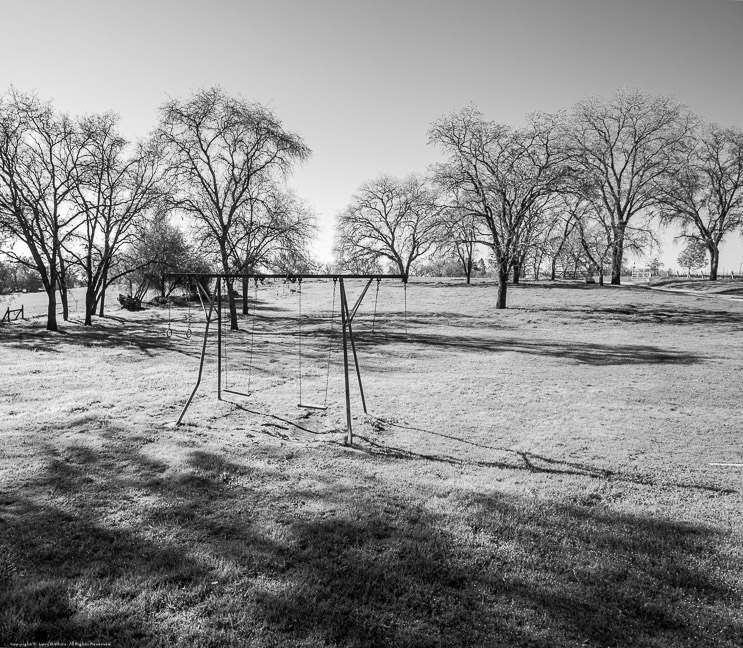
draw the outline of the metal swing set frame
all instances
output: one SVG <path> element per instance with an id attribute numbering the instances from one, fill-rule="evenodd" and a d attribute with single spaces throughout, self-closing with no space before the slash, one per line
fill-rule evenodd
<path id="1" fill-rule="evenodd" d="M 280 279 L 301 285 L 303 279 L 331 280 L 339 285 L 345 392 L 346 418 L 346 445 L 353 445 L 352 415 L 350 394 L 349 345 L 352 353 L 364 414 L 367 410 L 352 327 L 353 320 L 371 284 L 376 280 L 378 289 L 380 280 L 394 279 L 401 280 L 407 290 L 407 276 L 400 274 L 275 274 L 253 273 L 225 274 L 195 273 L 172 273 L 167 278 L 194 280 L 206 318 L 206 322 L 202 344 L 198 373 L 195 385 L 177 420 L 176 425 L 180 425 L 201 383 L 206 353 L 209 330 L 216 305 L 217 337 L 217 398 L 222 401 L 222 391 L 245 396 L 249 395 L 222 387 L 222 284 L 227 280 L 252 280 L 256 283 L 268 279 Z M 344 280 L 367 280 L 353 307 L 349 306 Z M 210 281 L 216 278 L 216 289 L 211 296 L 201 281 Z M 300 406 L 318 409 L 314 406 L 304 405 L 300 402 Z"/>

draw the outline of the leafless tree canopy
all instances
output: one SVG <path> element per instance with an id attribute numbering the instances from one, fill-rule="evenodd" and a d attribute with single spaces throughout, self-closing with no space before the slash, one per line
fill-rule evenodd
<path id="1" fill-rule="evenodd" d="M 273 186 L 280 176 L 288 172 L 293 163 L 308 158 L 310 151 L 299 136 L 285 130 L 277 118 L 263 106 L 226 95 L 219 87 L 199 91 L 186 101 L 172 100 L 161 106 L 157 136 L 166 149 L 171 173 L 170 205 L 193 218 L 202 231 L 202 240 L 211 243 L 223 272 L 234 270 L 234 260 L 246 258 L 246 251 L 240 244 L 246 240 L 246 225 L 255 214 L 264 188 Z M 229 290 L 231 326 L 237 329 L 237 313 L 232 290 Z"/>
<path id="2" fill-rule="evenodd" d="M 669 97 L 644 93 L 636 90 L 620 90 L 609 100 L 593 98 L 579 102 L 575 107 L 566 133 L 580 191 L 593 203 L 596 215 L 611 236 L 612 272 L 611 283 L 619 284 L 623 256 L 631 228 L 635 228 L 635 239 L 641 233 L 650 231 L 647 223 L 659 206 L 658 182 L 675 171 L 679 152 L 686 147 L 697 120 L 688 110 Z"/>
<path id="3" fill-rule="evenodd" d="M 72 199 L 82 221 L 69 245 L 65 246 L 66 251 L 83 272 L 87 287 L 86 294 L 85 325 L 90 325 L 94 309 L 99 306 L 99 314 L 103 316 L 105 291 L 120 275 L 111 273 L 114 261 L 131 241 L 137 229 L 149 211 L 153 210 L 162 193 L 163 168 L 161 152 L 155 141 L 137 144 L 130 152 L 129 143 L 117 131 L 118 116 L 109 113 L 82 118 L 80 128 L 85 142 L 76 172 L 76 179 Z"/>
<path id="4" fill-rule="evenodd" d="M 57 330 L 56 301 L 57 289 L 62 292 L 65 318 L 67 314 L 65 277 L 68 262 L 63 247 L 80 225 L 79 213 L 70 205 L 70 197 L 76 186 L 76 169 L 86 141 L 70 116 L 56 113 L 51 104 L 40 101 L 35 95 L 21 93 L 12 88 L 0 101 L 0 218 L 3 229 L 26 246 L 30 254 L 30 260 L 17 255 L 17 260 L 33 267 L 40 275 L 49 299 L 47 325 L 48 330 Z"/>
<path id="5" fill-rule="evenodd" d="M 369 265 L 382 258 L 392 262 L 401 275 L 408 276 L 413 262 L 433 248 L 439 237 L 441 207 L 434 192 L 424 178 L 414 175 L 401 179 L 383 175 L 378 178 L 361 186 L 346 209 L 338 216 L 336 236 L 336 254 L 341 265 L 347 267 L 349 263 Z"/>
<path id="6" fill-rule="evenodd" d="M 712 125 L 704 125 L 694 136 L 689 147 L 679 152 L 675 173 L 670 174 L 659 183 L 662 221 L 675 224 L 681 225 L 683 238 L 693 239 L 702 243 L 710 254 L 710 279 L 717 279 L 720 243 L 726 235 L 740 229 L 743 225 L 743 132 L 738 129 L 725 129 Z"/>
<path id="7" fill-rule="evenodd" d="M 460 191 L 468 210 L 478 218 L 489 234 L 488 243 L 494 252 L 499 276 L 498 308 L 506 308 L 507 282 L 509 271 L 522 261 L 542 209 L 551 195 L 560 190 L 569 169 L 566 163 L 565 147 L 560 144 L 560 117 L 539 114 L 532 116 L 527 127 L 518 130 L 486 120 L 476 108 L 470 107 L 442 118 L 433 124 L 429 132 L 429 141 L 440 146 L 449 159 L 435 169 L 438 182 L 452 191 Z"/>

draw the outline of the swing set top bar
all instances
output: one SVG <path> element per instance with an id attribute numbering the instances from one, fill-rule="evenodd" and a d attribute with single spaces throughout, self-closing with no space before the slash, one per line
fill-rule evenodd
<path id="1" fill-rule="evenodd" d="M 223 279 L 287 279 L 291 281 L 307 279 L 331 279 L 335 280 L 340 279 L 399 279 L 406 283 L 408 279 L 406 275 L 398 274 L 301 274 L 285 273 L 281 274 L 277 273 L 238 273 L 234 274 L 216 273 L 169 273 L 165 277 L 197 277 Z"/>

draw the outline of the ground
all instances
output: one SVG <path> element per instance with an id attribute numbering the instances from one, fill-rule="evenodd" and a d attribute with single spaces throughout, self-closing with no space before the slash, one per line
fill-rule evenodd
<path id="1" fill-rule="evenodd" d="M 23 642 L 97 642 L 128 646 L 740 646 L 743 635 L 743 469 L 743 465 L 741 380 L 743 369 L 743 303 L 734 284 L 710 294 L 559 282 L 527 283 L 509 288 L 510 309 L 495 310 L 495 284 L 483 279 L 468 287 L 455 280 L 427 280 L 403 287 L 390 281 L 369 291 L 353 325 L 369 414 L 363 414 L 355 374 L 351 375 L 354 445 L 347 447 L 338 315 L 331 283 L 304 283 L 300 322 L 297 286 L 278 283 L 259 286 L 257 316 L 240 317 L 240 332 L 224 333 L 227 388 L 251 395 L 226 394 L 218 401 L 213 329 L 202 384 L 180 427 L 173 425 L 196 380 L 205 316 L 192 307 L 193 336 L 186 338 L 188 309 L 171 309 L 171 338 L 167 338 L 168 309 L 117 310 L 88 330 L 75 315 L 60 333 L 47 333 L 40 319 L 0 327 L 0 646 Z M 327 410 L 299 408 L 299 327 L 302 331 L 302 402 L 329 405 Z M 353 285 L 348 298 L 353 302 L 361 286 Z"/>

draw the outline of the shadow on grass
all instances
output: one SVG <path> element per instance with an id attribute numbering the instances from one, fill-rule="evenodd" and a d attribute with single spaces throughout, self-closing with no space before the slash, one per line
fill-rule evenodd
<path id="1" fill-rule="evenodd" d="M 691 352 L 682 352 L 651 345 L 618 345 L 583 342 L 574 342 L 505 337 L 495 337 L 491 334 L 485 335 L 450 334 L 424 331 L 421 325 L 415 329 L 411 329 L 407 338 L 404 333 L 389 334 L 375 338 L 366 338 L 364 350 L 382 348 L 385 344 L 406 342 L 417 347 L 428 347 L 478 353 L 515 353 L 568 359 L 582 364 L 601 365 L 678 364 L 682 365 L 695 364 L 705 359 Z"/>
<path id="2" fill-rule="evenodd" d="M 712 529 L 612 511 L 593 499 L 586 505 L 462 490 L 441 499 L 413 486 L 340 486 L 329 477 L 314 491 L 259 464 L 200 450 L 192 451 L 184 468 L 167 472 L 130 446 L 120 445 L 98 454 L 78 446 L 50 456 L 46 472 L 34 482 L 0 499 L 0 579 L 0 637 L 4 641 L 108 641 L 117 646 L 538 646 L 542 647 L 592 645 L 735 646 L 741 634 L 741 593 L 729 584 L 739 576 L 717 549 L 724 539 Z"/>
<path id="3" fill-rule="evenodd" d="M 571 475 L 651 486 L 657 483 L 651 476 L 630 475 L 580 462 L 559 460 L 528 451 L 508 449 L 474 442 L 451 435 L 388 421 L 375 417 L 369 417 L 373 422 L 373 427 L 378 430 L 383 430 L 387 426 L 444 438 L 466 445 L 469 445 L 517 457 L 519 461 L 487 461 L 467 459 L 449 455 L 422 453 L 389 445 L 355 432 L 354 437 L 361 440 L 368 446 L 367 452 L 396 459 L 421 460 L 443 463 L 455 466 L 525 470 L 529 472 L 560 475 Z M 700 484 L 682 483 L 670 483 L 666 485 L 676 488 L 712 492 L 719 494 L 736 494 L 736 490 Z"/>
<path id="4" fill-rule="evenodd" d="M 171 323 L 172 337 L 167 337 L 166 332 L 168 325 L 167 318 L 162 317 L 145 320 L 133 320 L 107 315 L 105 322 L 93 327 L 84 327 L 78 322 L 60 323 L 60 330 L 56 332 L 47 331 L 41 322 L 15 328 L 4 335 L 3 344 L 21 350 L 39 351 L 57 353 L 71 348 L 86 347 L 105 349 L 120 349 L 124 351 L 132 351 L 134 355 L 147 358 L 153 358 L 165 352 L 173 351 L 189 356 L 196 356 L 200 354 L 204 328 L 204 322 L 193 323 L 192 334 L 189 339 L 186 334 L 188 325 L 184 322 Z"/>
<path id="5" fill-rule="evenodd" d="M 739 327 L 743 324 L 740 313 L 733 310 L 706 308 L 700 308 L 689 306 L 630 304 L 625 303 L 614 306 L 591 306 L 587 305 L 559 307 L 546 307 L 539 310 L 546 312 L 555 312 L 575 316 L 586 322 L 596 321 L 609 323 L 614 322 L 621 322 L 627 324 L 647 323 L 664 325 L 681 326 L 699 325 L 712 327 L 721 326 L 734 326 Z"/>

